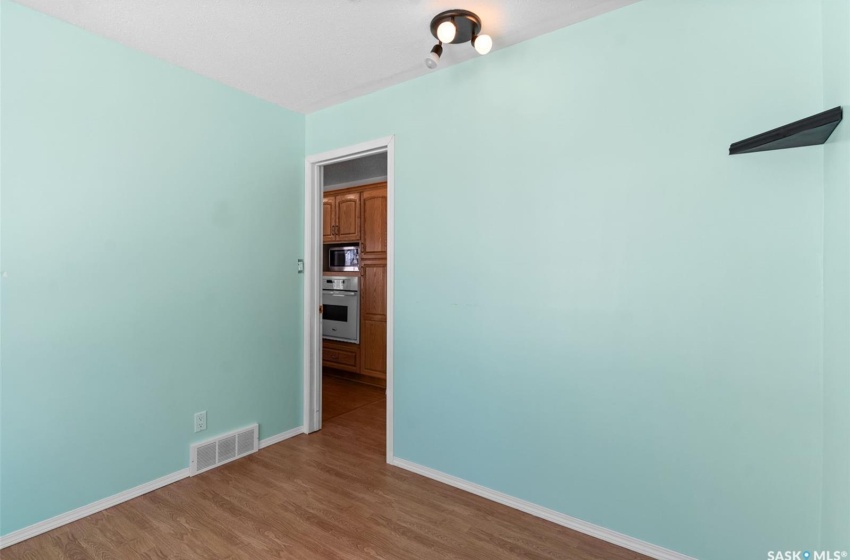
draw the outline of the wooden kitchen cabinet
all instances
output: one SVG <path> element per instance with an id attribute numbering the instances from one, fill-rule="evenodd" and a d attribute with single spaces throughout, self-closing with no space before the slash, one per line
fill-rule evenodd
<path id="1" fill-rule="evenodd" d="M 361 193 L 350 193 L 336 196 L 336 220 L 337 226 L 336 241 L 360 241 L 361 211 Z"/>
<path id="2" fill-rule="evenodd" d="M 388 203 L 386 182 L 367 189 L 362 192 L 362 232 L 360 258 L 361 282 L 361 323 L 360 328 L 361 374 L 386 380 L 387 324 L 387 220 Z"/>
<path id="3" fill-rule="evenodd" d="M 334 242 L 334 237 L 336 221 L 336 212 L 335 197 L 331 196 L 324 196 L 323 201 L 322 225 L 323 227 L 323 242 L 325 243 Z"/>
<path id="4" fill-rule="evenodd" d="M 323 197 L 323 243 L 352 242 L 360 241 L 361 223 L 361 192 L 356 192 L 334 195 L 327 195 Z"/>
<path id="5" fill-rule="evenodd" d="M 362 228 L 361 259 L 380 258 L 387 259 L 387 217 L 388 203 L 386 182 L 377 187 L 364 190 L 362 194 Z"/>
<path id="6" fill-rule="evenodd" d="M 387 304 L 386 281 L 387 266 L 385 261 L 377 262 L 366 261 L 361 263 L 361 282 L 360 287 L 361 303 L 361 316 L 362 320 L 381 321 L 386 322 L 386 308 Z"/>
<path id="7" fill-rule="evenodd" d="M 361 261 L 361 312 L 360 337 L 361 359 L 361 374 L 386 379 L 386 367 L 387 299 L 387 261 Z"/>
<path id="8" fill-rule="evenodd" d="M 387 345 L 386 341 L 387 325 L 385 321 L 379 321 L 361 320 L 361 355 L 362 359 L 361 372 L 364 375 L 386 379 L 386 363 Z"/>
<path id="9" fill-rule="evenodd" d="M 323 339 L 322 343 L 322 365 L 328 367 L 350 372 L 355 373 L 360 373 L 360 358 L 361 350 L 359 345 L 348 343 Z"/>

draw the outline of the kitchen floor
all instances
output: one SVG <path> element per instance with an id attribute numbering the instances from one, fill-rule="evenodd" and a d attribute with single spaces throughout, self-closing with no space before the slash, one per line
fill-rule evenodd
<path id="1" fill-rule="evenodd" d="M 322 422 L 333 419 L 363 407 L 380 401 L 385 398 L 385 389 L 345 379 L 323 371 L 322 382 Z"/>

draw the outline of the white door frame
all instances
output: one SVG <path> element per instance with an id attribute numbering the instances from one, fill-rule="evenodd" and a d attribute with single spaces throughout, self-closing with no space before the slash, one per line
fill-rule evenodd
<path id="1" fill-rule="evenodd" d="M 304 368 L 303 423 L 305 434 L 321 429 L 321 319 L 318 308 L 321 303 L 322 251 L 323 240 L 322 229 L 322 172 L 325 165 L 336 163 L 378 153 L 387 153 L 387 323 L 386 398 L 387 402 L 386 435 L 387 463 L 393 460 L 393 397 L 394 295 L 394 135 L 307 157 L 305 165 L 305 192 L 304 257 L 305 261 L 303 339 Z"/>

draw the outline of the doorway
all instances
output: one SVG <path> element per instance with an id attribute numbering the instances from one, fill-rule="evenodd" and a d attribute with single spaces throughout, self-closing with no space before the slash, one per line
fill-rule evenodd
<path id="1" fill-rule="evenodd" d="M 323 362 L 326 375 L 333 372 L 333 379 L 328 381 L 326 405 L 337 413 L 375 396 L 375 386 L 385 384 L 386 404 L 386 456 L 389 463 L 393 457 L 393 377 L 394 207 L 394 137 L 388 137 L 306 158 L 305 180 L 304 327 L 304 431 L 310 433 L 322 429 L 323 405 Z M 359 178 L 351 176 L 351 169 L 362 169 L 378 161 L 385 162 L 385 177 Z M 361 391 L 354 387 L 349 391 L 343 384 L 364 382 L 374 385 Z"/>

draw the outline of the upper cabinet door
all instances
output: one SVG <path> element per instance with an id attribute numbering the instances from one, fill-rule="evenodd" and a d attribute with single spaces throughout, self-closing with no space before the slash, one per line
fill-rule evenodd
<path id="1" fill-rule="evenodd" d="M 336 197 L 336 218 L 337 228 L 335 241 L 360 241 L 361 207 L 361 193 L 341 194 Z"/>
<path id="2" fill-rule="evenodd" d="M 367 190 L 362 193 L 363 235 L 361 246 L 361 258 L 386 258 L 387 246 L 387 193 L 386 184 L 383 187 Z"/>
<path id="3" fill-rule="evenodd" d="M 335 197 L 331 196 L 327 196 L 323 198 L 322 228 L 323 230 L 323 241 L 326 242 L 334 242 L 334 237 L 336 221 Z"/>

